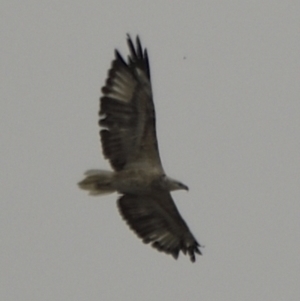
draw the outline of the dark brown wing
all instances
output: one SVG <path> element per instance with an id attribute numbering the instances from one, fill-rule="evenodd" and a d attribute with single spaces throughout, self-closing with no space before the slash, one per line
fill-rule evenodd
<path id="1" fill-rule="evenodd" d="M 105 86 L 102 89 L 103 95 L 100 100 L 101 104 L 100 111 L 100 119 L 99 124 L 103 128 L 100 132 L 103 151 L 105 158 L 108 158 L 113 168 L 118 171 L 126 168 L 130 168 L 137 165 L 142 166 L 162 169 L 158 149 L 155 125 L 155 113 L 152 95 L 148 57 L 146 49 L 143 51 L 139 38 L 136 38 L 136 45 L 135 47 L 129 35 L 127 39 L 130 52 L 127 63 L 122 57 L 118 51 L 115 52 L 115 58 L 109 71 Z"/>
<path id="2" fill-rule="evenodd" d="M 192 262 L 195 262 L 195 253 L 201 255 L 200 246 L 190 231 L 187 225 L 179 213 L 169 192 L 163 192 L 155 195 L 125 195 L 119 198 L 118 202 L 118 206 L 121 214 L 133 231 L 146 243 L 151 243 L 153 247 L 168 254 L 171 254 L 176 260 L 181 250 L 184 254 L 188 253 Z"/>

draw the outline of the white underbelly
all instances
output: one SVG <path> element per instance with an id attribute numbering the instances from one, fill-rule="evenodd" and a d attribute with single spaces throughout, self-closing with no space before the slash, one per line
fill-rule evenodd
<path id="1" fill-rule="evenodd" d="M 120 193 L 127 194 L 125 193 L 136 194 L 147 194 L 147 193 L 152 191 L 153 187 L 153 182 L 157 180 L 158 176 L 159 175 L 149 175 L 149 173 L 146 173 L 142 171 L 122 171 L 120 172 L 115 174 L 114 179 L 114 188 Z"/>

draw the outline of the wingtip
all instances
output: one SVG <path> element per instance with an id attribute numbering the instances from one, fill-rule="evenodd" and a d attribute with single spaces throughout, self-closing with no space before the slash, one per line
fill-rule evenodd
<path id="1" fill-rule="evenodd" d="M 132 40 L 131 35 L 130 33 L 126 33 L 126 36 L 127 40 Z M 136 36 L 136 41 L 139 40 L 140 40 L 138 33 Z"/>
<path id="2" fill-rule="evenodd" d="M 196 248 L 195 251 L 196 253 L 202 256 L 203 255 L 200 249 Z"/>
<path id="3" fill-rule="evenodd" d="M 128 33 L 126 35 L 127 43 L 131 43 L 130 42 L 132 43 L 131 35 Z"/>

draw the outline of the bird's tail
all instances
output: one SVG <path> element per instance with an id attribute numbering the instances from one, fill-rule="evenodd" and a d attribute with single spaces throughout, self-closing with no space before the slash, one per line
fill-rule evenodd
<path id="1" fill-rule="evenodd" d="M 85 178 L 80 182 L 78 184 L 79 187 L 84 190 L 88 190 L 90 195 L 96 196 L 99 195 L 108 194 L 112 193 L 116 191 L 113 187 L 112 183 L 113 175 L 114 174 L 112 171 L 98 170 L 89 170 L 85 172 Z"/>

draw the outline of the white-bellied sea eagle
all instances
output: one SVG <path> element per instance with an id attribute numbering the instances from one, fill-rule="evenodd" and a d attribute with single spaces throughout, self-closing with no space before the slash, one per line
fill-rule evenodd
<path id="1" fill-rule="evenodd" d="M 188 190 L 187 186 L 180 182 L 166 176 L 159 155 L 155 124 L 155 112 L 152 93 L 149 64 L 147 50 L 142 48 L 138 35 L 135 46 L 128 34 L 127 38 L 130 54 L 126 62 L 117 50 L 105 84 L 102 90 L 103 95 L 100 99 L 100 135 L 104 157 L 108 159 L 114 171 L 90 170 L 85 173 L 85 178 L 78 184 L 81 189 L 88 190 L 91 195 L 98 195 L 117 192 L 121 195 L 117 201 L 120 213 L 132 230 L 146 243 L 151 243 L 154 248 L 172 255 L 176 260 L 181 250 L 184 254 L 188 253 L 192 262 L 195 262 L 195 253 L 201 255 L 200 245 L 196 240 L 181 216 L 171 196 L 170 191 L 182 189 Z"/>

